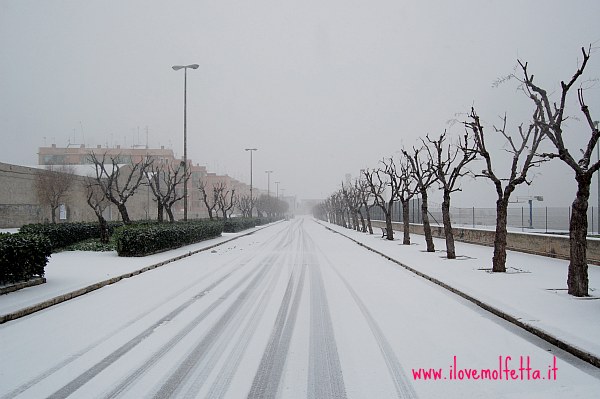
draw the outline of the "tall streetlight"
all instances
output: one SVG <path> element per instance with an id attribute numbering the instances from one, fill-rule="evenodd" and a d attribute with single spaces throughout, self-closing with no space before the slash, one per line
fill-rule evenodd
<path id="1" fill-rule="evenodd" d="M 253 175 L 252 170 L 252 156 L 253 152 L 259 150 L 256 148 L 246 148 L 245 151 L 250 151 L 250 202 L 251 206 L 250 213 L 250 217 L 252 217 L 253 209 L 253 185 L 252 180 L 253 182 L 252 175 Z"/>
<path id="2" fill-rule="evenodd" d="M 188 203 L 187 182 L 188 184 L 187 165 L 187 68 L 196 69 L 200 66 L 197 64 L 190 64 L 192 65 L 181 66 L 177 65 L 172 67 L 174 71 L 177 71 L 184 68 L 184 154 L 183 158 L 184 168 L 184 220 L 187 220 Z"/>
<path id="3" fill-rule="evenodd" d="M 279 199 L 279 186 L 280 182 L 279 181 L 275 181 L 277 182 L 273 182 L 277 185 L 277 199 Z"/>
<path id="4" fill-rule="evenodd" d="M 273 173 L 273 170 L 268 170 L 264 172 L 267 173 L 268 177 L 268 197 L 270 197 L 270 174 Z"/>

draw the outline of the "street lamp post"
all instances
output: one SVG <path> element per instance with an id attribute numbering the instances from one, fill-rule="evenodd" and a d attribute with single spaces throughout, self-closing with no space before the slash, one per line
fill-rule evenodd
<path id="1" fill-rule="evenodd" d="M 268 177 L 268 197 L 270 197 L 270 174 L 274 172 L 272 170 L 268 170 L 264 172 L 267 173 Z"/>
<path id="2" fill-rule="evenodd" d="M 279 199 L 279 186 L 280 182 L 279 181 L 275 181 L 277 182 L 273 182 L 276 184 L 277 190 L 277 197 L 275 198 Z"/>
<path id="3" fill-rule="evenodd" d="M 257 148 L 246 148 L 245 151 L 250 151 L 250 203 L 251 207 L 250 212 L 250 217 L 252 217 L 253 211 L 253 183 L 252 174 L 253 176 L 252 167 L 252 155 L 254 151 L 257 151 Z"/>
<path id="4" fill-rule="evenodd" d="M 177 65 L 172 67 L 174 71 L 177 71 L 184 68 L 184 153 L 183 157 L 184 171 L 184 220 L 187 220 L 188 204 L 188 200 L 187 185 L 188 181 L 187 168 L 187 68 L 196 69 L 200 66 L 197 64 L 191 64 L 184 66 Z"/>

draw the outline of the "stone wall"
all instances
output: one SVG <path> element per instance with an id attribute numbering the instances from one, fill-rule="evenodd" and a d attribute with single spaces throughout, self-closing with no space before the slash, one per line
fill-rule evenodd
<path id="1" fill-rule="evenodd" d="M 569 259 L 569 236 L 530 233 L 508 232 L 507 237 L 507 249 L 523 252 L 562 259 Z M 458 241 L 482 245 L 491 246 L 494 244 L 495 232 L 491 230 L 480 230 L 469 228 L 453 228 L 455 241 Z M 587 253 L 588 263 L 600 265 L 600 240 L 592 239 L 587 239 Z M 443 226 L 431 226 L 432 230 L 432 236 L 445 239 Z M 423 235 L 423 226 L 419 224 L 411 224 L 410 227 L 411 234 L 418 234 Z M 381 221 L 372 221 L 373 227 L 385 227 L 385 222 Z M 401 232 L 403 228 L 401 223 L 393 222 L 394 230 Z"/>
<path id="2" fill-rule="evenodd" d="M 51 212 L 48 206 L 42 206 L 37 197 L 35 186 L 35 182 L 39 169 L 0 163 L 0 228 L 17 228 L 30 223 L 42 223 L 51 221 Z M 84 176 L 74 176 L 74 181 L 64 200 L 66 208 L 66 220 L 59 220 L 58 209 L 56 216 L 58 222 L 96 221 L 97 219 L 93 211 L 87 203 L 85 193 Z M 127 209 L 132 220 L 155 219 L 157 212 L 153 197 L 147 186 L 143 186 L 127 201 Z M 105 212 L 106 220 L 120 220 L 120 215 L 115 205 L 110 205 Z"/>

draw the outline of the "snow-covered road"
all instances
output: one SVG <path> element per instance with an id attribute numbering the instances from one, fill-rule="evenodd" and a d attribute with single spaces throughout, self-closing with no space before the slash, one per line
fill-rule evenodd
<path id="1" fill-rule="evenodd" d="M 147 397 L 216 398 L 452 398 L 495 397 L 592 398 L 600 395 L 600 375 L 598 370 L 472 305 L 464 300 L 329 231 L 309 219 L 281 223 L 226 244 L 210 252 L 204 252 L 0 326 L 0 398 L 24 397 L 137 398 Z"/>

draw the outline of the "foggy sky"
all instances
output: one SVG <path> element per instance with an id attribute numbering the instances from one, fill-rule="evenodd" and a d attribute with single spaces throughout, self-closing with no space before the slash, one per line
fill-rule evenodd
<path id="1" fill-rule="evenodd" d="M 580 47 L 594 46 L 586 79 L 600 78 L 600 30 L 598 26 L 600 4 L 597 0 L 557 1 L 501 1 L 303 0 L 201 1 L 195 0 L 153 1 L 114 1 L 0 0 L 0 130 L 3 138 L 0 161 L 24 165 L 36 164 L 38 147 L 54 143 L 62 147 L 69 143 L 108 146 L 145 145 L 147 133 L 149 147 L 171 147 L 180 158 L 183 153 L 183 71 L 173 72 L 171 65 L 198 63 L 200 69 L 188 71 L 188 157 L 211 170 L 249 182 L 249 155 L 243 148 L 254 147 L 254 185 L 267 189 L 267 170 L 273 170 L 271 191 L 278 180 L 285 193 L 305 198 L 324 198 L 338 188 L 346 173 L 357 176 L 360 169 L 377 167 L 380 159 L 397 154 L 402 146 L 411 147 L 427 134 L 437 136 L 446 128 L 455 136 L 464 131 L 460 124 L 448 125 L 448 121 L 463 118 L 474 105 L 493 136 L 491 127 L 506 111 L 511 129 L 529 119 L 532 106 L 512 81 L 493 89 L 493 81 L 512 72 L 519 59 L 528 61 L 537 83 L 553 91 L 574 73 L 581 58 Z M 568 206 L 576 193 L 571 171 L 558 160 L 539 169 L 532 187 L 521 187 L 514 195 L 544 195 L 546 206 Z M 464 181 L 465 192 L 455 196 L 454 205 L 494 207 L 495 196 L 491 183 Z M 590 131 L 582 129 L 575 95 L 567 133 L 575 151 Z M 586 97 L 594 119 L 600 119 L 600 84 L 587 81 Z M 502 141 L 495 137 L 493 148 L 502 155 Z"/>

